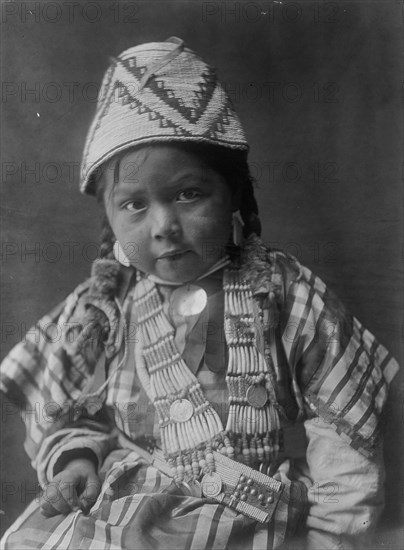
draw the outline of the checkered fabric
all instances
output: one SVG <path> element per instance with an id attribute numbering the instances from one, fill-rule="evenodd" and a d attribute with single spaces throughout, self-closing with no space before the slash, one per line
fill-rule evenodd
<path id="1" fill-rule="evenodd" d="M 80 295 L 88 291 L 88 283 L 83 284 L 49 315 L 43 318 L 11 352 L 1 365 L 1 387 L 18 401 L 27 430 L 25 447 L 44 487 L 53 477 L 58 460 L 67 452 L 83 449 L 91 450 L 98 459 L 104 479 L 101 495 L 88 517 L 79 512 L 47 519 L 40 516 L 38 502 L 34 502 L 6 535 L 5 549 L 30 548 L 34 549 L 88 548 L 175 549 L 250 548 L 254 550 L 277 548 L 287 541 L 304 515 L 307 495 L 304 479 L 310 479 L 315 490 L 306 522 L 310 532 L 326 533 L 329 545 L 334 536 L 347 533 L 352 526 L 353 536 L 371 527 L 381 506 L 382 468 L 373 457 L 379 453 L 380 417 L 387 398 L 388 386 L 399 367 L 385 348 L 344 308 L 332 292 L 309 270 L 281 253 L 269 252 L 268 262 L 276 276 L 282 279 L 284 299 L 280 307 L 278 327 L 269 329 L 264 335 L 271 350 L 276 376 L 277 397 L 281 406 L 287 404 L 286 395 L 291 392 L 299 421 L 312 422 L 310 430 L 306 429 L 308 440 L 306 474 L 301 478 L 281 465 L 277 474 L 285 485 L 283 496 L 270 525 L 257 524 L 225 506 L 202 499 L 181 497 L 166 494 L 171 480 L 151 466 L 141 466 L 139 458 L 128 450 L 117 451 L 116 429 L 131 440 L 158 434 L 157 416 L 137 378 L 132 349 L 125 365 L 110 382 L 105 407 L 113 413 L 114 432 L 103 410 L 94 419 L 85 414 L 77 421 L 52 413 L 66 401 L 99 384 L 90 373 L 78 370 L 71 363 L 57 335 L 66 323 L 75 322 L 75 311 Z M 219 375 L 202 368 L 198 378 L 208 400 L 217 401 L 223 381 Z M 122 308 L 128 324 L 128 342 L 135 333 L 130 334 L 133 301 L 130 290 L 122 300 Z M 339 487 L 337 500 L 327 500 L 330 483 Z M 122 349 L 110 366 L 111 370 L 124 353 Z M 339 539 L 333 547 L 343 547 Z M 97 368 L 103 376 L 103 364 Z"/>
<path id="2" fill-rule="evenodd" d="M 99 96 L 96 114 L 88 134 L 83 155 L 81 192 L 92 194 L 94 190 L 92 178 L 100 165 L 116 154 L 134 146 L 159 142 L 177 142 L 186 141 L 206 143 L 244 150 L 248 147 L 241 124 L 225 91 L 218 81 L 215 70 L 189 49 L 184 46 L 182 41 L 174 37 L 165 42 L 144 44 L 129 49 L 120 54 L 107 71 L 103 80 Z"/>

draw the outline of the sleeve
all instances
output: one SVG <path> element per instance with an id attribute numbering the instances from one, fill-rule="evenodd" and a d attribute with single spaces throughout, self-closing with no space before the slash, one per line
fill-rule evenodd
<path id="1" fill-rule="evenodd" d="M 80 297 L 88 288 L 88 284 L 83 283 L 63 302 L 28 331 L 22 342 L 15 346 L 3 361 L 0 368 L 0 389 L 12 399 L 18 408 L 26 429 L 24 446 L 33 467 L 37 472 L 40 484 L 44 486 L 60 471 L 68 460 L 77 456 L 86 456 L 100 465 L 112 448 L 116 447 L 116 437 L 105 410 L 101 410 L 95 417 L 91 418 L 82 410 L 75 410 L 74 405 L 81 395 L 91 389 L 94 377 L 86 368 L 85 364 L 75 365 L 64 348 L 62 335 L 64 330 L 71 327 L 74 320 Z"/>
<path id="2" fill-rule="evenodd" d="M 289 281 L 285 288 L 285 299 L 280 312 L 279 334 L 280 338 L 278 358 L 283 357 L 277 363 L 277 369 L 286 369 L 300 410 L 300 419 L 306 418 L 305 426 L 308 443 L 305 472 L 304 480 L 308 489 L 307 549 L 355 549 L 372 532 L 383 508 L 384 498 L 384 467 L 382 459 L 382 423 L 383 411 L 387 398 L 388 386 L 399 367 L 392 356 L 360 322 L 346 311 L 341 303 L 322 281 L 297 262 L 291 267 L 286 262 L 281 268 L 288 276 L 283 278 Z"/>
<path id="3" fill-rule="evenodd" d="M 305 421 L 305 426 L 308 442 L 306 460 L 295 461 L 295 472 L 299 478 L 307 486 L 308 512 L 306 522 L 304 547 L 308 550 L 351 550 L 368 547 L 369 541 L 383 509 L 384 501 L 384 470 L 381 446 L 372 459 L 367 458 L 351 447 L 325 422 L 317 418 Z"/>
<path id="4" fill-rule="evenodd" d="M 291 381 L 293 392 L 303 413 L 311 418 L 320 417 L 351 446 L 365 456 L 370 457 L 376 454 L 381 441 L 383 411 L 387 399 L 388 387 L 398 370 L 398 364 L 385 347 L 354 317 L 344 307 L 332 291 L 306 268 L 296 262 L 298 270 L 288 286 L 280 317 L 280 329 L 282 352 Z"/>

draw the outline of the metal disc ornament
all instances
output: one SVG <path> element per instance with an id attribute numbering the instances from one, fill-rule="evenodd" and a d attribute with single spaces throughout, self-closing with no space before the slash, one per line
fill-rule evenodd
<path id="1" fill-rule="evenodd" d="M 266 403 L 268 399 L 268 395 L 267 391 L 263 386 L 259 385 L 252 385 L 247 389 L 246 396 L 248 403 L 252 406 L 256 408 L 262 408 Z"/>
<path id="2" fill-rule="evenodd" d="M 204 475 L 201 482 L 201 486 L 202 492 L 206 497 L 211 498 L 218 496 L 221 492 L 222 488 L 222 480 L 219 474 L 214 472 L 210 473 Z"/>
<path id="3" fill-rule="evenodd" d="M 172 294 L 170 300 L 172 308 L 179 314 L 185 317 L 199 314 L 205 309 L 207 302 L 207 294 L 204 289 L 195 285 L 188 285 L 177 288 Z"/>
<path id="4" fill-rule="evenodd" d="M 178 399 L 171 404 L 170 409 L 170 418 L 177 422 L 185 422 L 191 418 L 193 414 L 194 410 L 192 403 L 186 399 Z"/>

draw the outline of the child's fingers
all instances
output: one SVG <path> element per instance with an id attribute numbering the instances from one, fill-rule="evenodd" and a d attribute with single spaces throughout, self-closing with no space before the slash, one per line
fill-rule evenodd
<path id="1" fill-rule="evenodd" d="M 46 497 L 42 499 L 41 506 L 41 513 L 46 517 L 52 517 L 56 515 L 69 513 L 71 510 L 71 506 L 67 505 L 64 499 L 60 493 L 58 496 L 50 500 Z"/>
<path id="2" fill-rule="evenodd" d="M 41 500 L 41 513 L 47 517 L 51 517 L 60 513 L 56 507 L 54 506 L 61 497 L 59 493 L 59 482 L 50 482 L 45 488 L 42 495 Z"/>
<path id="3" fill-rule="evenodd" d="M 41 513 L 46 517 L 52 517 L 59 514 L 59 512 L 53 507 L 51 503 L 45 500 L 41 502 Z"/>
<path id="4" fill-rule="evenodd" d="M 73 510 L 77 510 L 81 507 L 77 495 L 76 487 L 77 483 L 73 480 L 67 479 L 55 481 L 53 481 L 46 487 L 42 496 L 41 511 L 46 517 L 51 517 L 58 514 L 68 514 Z"/>
<path id="5" fill-rule="evenodd" d="M 97 499 L 101 489 L 101 484 L 97 474 L 83 475 L 78 475 L 76 472 L 64 471 L 54 478 L 52 482 L 45 488 L 42 496 L 41 509 L 42 514 L 47 517 L 51 517 L 58 514 L 66 514 L 81 509 L 87 512 Z M 80 489 L 84 486 L 84 490 Z M 80 498 L 77 494 L 80 493 Z"/>
<path id="6" fill-rule="evenodd" d="M 62 513 L 69 513 L 71 510 L 76 511 L 80 509 L 80 503 L 77 494 L 77 482 L 75 481 L 65 480 L 67 481 L 62 481 L 59 485 L 59 491 L 62 498 L 57 502 L 55 507 Z"/>
<path id="7" fill-rule="evenodd" d="M 84 491 L 81 494 L 79 499 L 81 504 L 82 509 L 87 512 L 90 509 L 97 499 L 100 493 L 101 487 L 100 479 L 96 476 L 92 476 L 88 478 Z"/>

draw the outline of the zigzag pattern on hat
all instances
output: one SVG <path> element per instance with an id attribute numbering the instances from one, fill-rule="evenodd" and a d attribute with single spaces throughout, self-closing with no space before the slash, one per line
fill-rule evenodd
<path id="1" fill-rule="evenodd" d="M 91 176 L 100 165 L 119 152 L 139 144 L 184 140 L 200 141 L 244 150 L 248 148 L 240 122 L 227 95 L 217 79 L 216 72 L 190 50 L 186 49 L 148 75 L 146 85 L 142 82 L 150 66 L 166 56 L 173 49 L 173 45 L 165 42 L 147 44 L 124 51 L 104 76 L 94 121 L 88 133 L 82 167 L 83 179 L 81 190 L 89 193 L 93 191 L 89 186 Z"/>

